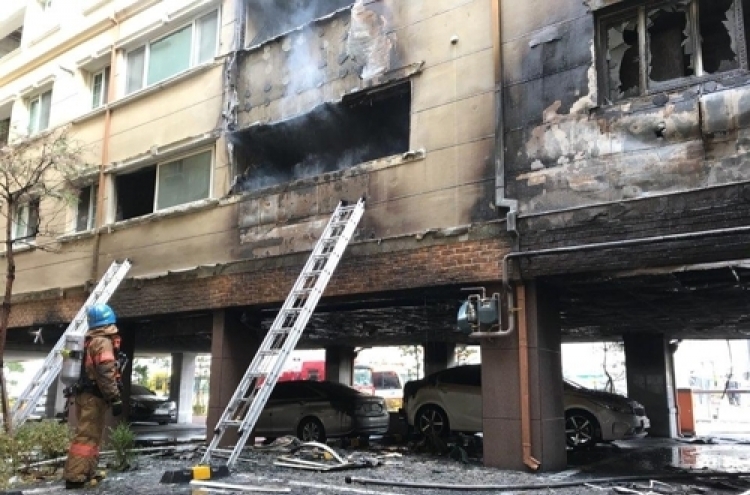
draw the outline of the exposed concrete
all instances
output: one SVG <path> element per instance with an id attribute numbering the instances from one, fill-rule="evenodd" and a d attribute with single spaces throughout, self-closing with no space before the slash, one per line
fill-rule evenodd
<path id="1" fill-rule="evenodd" d="M 325 349 L 326 353 L 325 357 L 326 361 L 325 374 L 326 380 L 352 386 L 353 380 L 354 361 L 356 356 L 354 348 L 350 347 L 336 346 L 338 347 L 329 347 Z"/>
<path id="2" fill-rule="evenodd" d="M 423 344 L 424 354 L 423 360 L 424 366 L 424 374 L 426 376 L 432 373 L 446 369 L 455 365 L 455 352 L 456 344 L 452 342 L 428 342 Z"/>
<path id="3" fill-rule="evenodd" d="M 195 379 L 195 362 L 196 354 L 192 353 L 172 353 L 171 362 L 170 398 L 176 402 L 177 406 L 177 419 L 178 423 L 191 423 L 193 414 L 192 409 Z"/>
<path id="4" fill-rule="evenodd" d="M 676 395 L 674 387 L 674 370 L 673 355 L 670 349 L 667 337 L 662 334 L 642 334 L 631 334 L 624 337 L 628 396 L 644 405 L 651 424 L 649 436 L 675 438 L 678 433 L 678 425 L 676 401 Z"/>
<path id="5" fill-rule="evenodd" d="M 541 463 L 540 469 L 546 471 L 557 471 L 566 468 L 566 451 L 564 429 L 563 387 L 561 359 L 561 343 L 557 294 L 548 287 L 531 283 L 527 285 L 525 306 L 518 308 L 525 312 L 528 334 L 530 411 L 531 429 L 531 455 Z M 507 337 L 481 341 L 484 448 L 484 465 L 506 469 L 525 470 L 522 445 L 519 358 L 519 335 L 517 331 Z"/>

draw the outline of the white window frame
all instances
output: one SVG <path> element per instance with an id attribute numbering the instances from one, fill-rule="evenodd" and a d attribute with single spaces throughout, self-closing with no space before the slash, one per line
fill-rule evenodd
<path id="1" fill-rule="evenodd" d="M 216 15 L 217 21 L 216 37 L 214 45 L 214 57 L 216 56 L 219 46 L 221 31 L 221 14 L 220 9 L 215 9 L 197 16 L 189 22 L 182 24 L 169 32 L 149 40 L 126 51 L 124 55 L 126 71 L 128 64 L 128 58 L 131 53 L 143 48 L 144 50 L 144 57 L 143 70 L 140 76 L 141 83 L 139 88 L 127 93 L 127 78 L 130 74 L 126 73 L 125 84 L 125 95 L 133 94 L 150 87 L 147 83 L 148 77 L 148 71 L 150 59 L 151 45 L 164 39 L 189 26 L 191 27 L 190 54 L 189 68 L 186 71 L 205 63 L 209 63 L 209 61 L 203 62 L 200 65 L 197 61 L 198 55 L 198 21 L 210 15 Z M 184 72 L 177 73 L 169 77 L 173 77 Z M 153 84 L 158 84 L 162 81 L 155 83 Z"/>
<path id="2" fill-rule="evenodd" d="M 173 208 L 177 208 L 197 202 L 211 199 L 213 196 L 213 190 L 215 159 L 214 147 L 209 147 L 182 154 L 156 164 L 156 171 L 153 208 L 153 213 L 168 211 Z M 204 198 L 190 202 L 184 203 L 166 208 L 158 209 L 159 188 L 160 180 L 160 174 L 162 166 L 170 164 L 184 159 L 193 157 L 207 152 L 209 153 L 209 175 L 208 196 Z"/>
<path id="3" fill-rule="evenodd" d="M 78 233 L 90 231 L 96 227 L 96 219 L 94 215 L 98 199 L 98 184 L 94 183 L 84 187 L 79 190 L 79 199 L 80 197 L 80 192 L 86 189 L 90 189 L 89 203 L 87 206 L 88 213 L 87 226 L 82 230 L 78 230 L 78 216 L 81 206 L 80 202 L 77 202 L 74 207 L 73 213 L 72 231 Z"/>
<path id="4" fill-rule="evenodd" d="M 29 234 L 30 225 L 29 224 L 29 220 L 31 213 L 33 204 L 37 211 L 37 222 L 39 221 L 40 209 L 38 198 L 27 201 L 14 205 L 14 210 L 12 216 L 12 220 L 11 239 L 14 244 L 33 244 L 38 233 L 38 229 L 33 235 L 33 236 Z M 18 230 L 21 226 L 22 221 L 23 222 L 26 234 L 21 236 L 18 235 Z"/>
<path id="5" fill-rule="evenodd" d="M 27 129 L 29 135 L 35 135 L 46 130 L 50 127 L 51 112 L 52 106 L 52 87 L 31 97 L 27 101 L 27 106 L 29 118 Z M 39 127 L 41 115 L 42 115 L 42 97 L 48 93 L 50 93 L 48 117 L 48 122 L 44 128 Z M 32 105 L 37 101 L 39 105 L 39 110 L 36 116 L 36 122 L 32 122 L 31 117 L 31 111 Z"/>
<path id="6" fill-rule="evenodd" d="M 108 99 L 109 85 L 109 80 L 110 66 L 108 65 L 97 71 L 91 74 L 90 80 L 91 108 L 92 110 L 100 108 L 109 103 Z M 97 77 L 102 77 L 102 91 L 98 102 L 94 101 L 94 92 L 95 82 Z"/>

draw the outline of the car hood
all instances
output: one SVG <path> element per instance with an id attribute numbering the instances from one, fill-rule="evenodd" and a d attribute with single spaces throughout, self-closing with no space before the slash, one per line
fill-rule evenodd
<path id="1" fill-rule="evenodd" d="M 159 404 L 169 402 L 169 398 L 165 398 L 147 395 L 134 395 L 129 398 L 133 401 L 137 401 L 142 403 L 155 404 Z"/>
<path id="2" fill-rule="evenodd" d="M 565 394 L 576 395 L 591 400 L 602 403 L 628 405 L 636 402 L 622 395 L 608 392 L 589 389 L 582 389 L 565 386 Z"/>

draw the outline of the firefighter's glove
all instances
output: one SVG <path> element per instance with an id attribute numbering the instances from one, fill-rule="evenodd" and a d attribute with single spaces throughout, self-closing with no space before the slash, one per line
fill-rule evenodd
<path id="1" fill-rule="evenodd" d="M 111 404 L 112 413 L 114 417 L 120 416 L 123 412 L 123 405 L 122 401 L 118 399 Z"/>

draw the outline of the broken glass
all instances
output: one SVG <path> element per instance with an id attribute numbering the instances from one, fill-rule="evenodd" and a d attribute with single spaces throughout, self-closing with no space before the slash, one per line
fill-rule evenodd
<path id="1" fill-rule="evenodd" d="M 641 94 L 639 82 L 640 78 L 640 56 L 638 26 L 637 19 L 631 19 L 611 25 L 607 30 L 607 60 L 609 75 L 609 96 L 612 101 Z"/>
<path id="2" fill-rule="evenodd" d="M 723 72 L 739 68 L 735 35 L 736 31 L 736 18 L 733 0 L 699 0 L 699 26 L 701 38 L 701 45 L 702 59 L 704 72 L 710 74 Z"/>
<path id="3" fill-rule="evenodd" d="M 648 72 L 650 81 L 661 82 L 682 78 L 694 75 L 693 35 L 689 15 L 689 0 L 683 0 L 672 5 L 664 6 L 650 10 L 647 14 L 646 23 L 648 39 Z"/>

